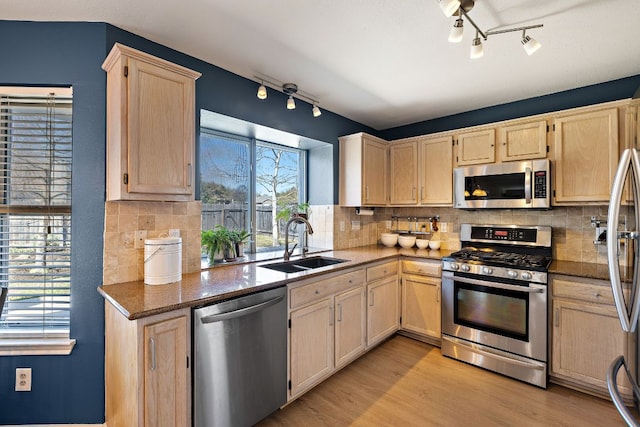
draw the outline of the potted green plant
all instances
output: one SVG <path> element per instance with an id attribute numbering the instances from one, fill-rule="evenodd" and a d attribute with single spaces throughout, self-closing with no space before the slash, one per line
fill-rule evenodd
<path id="1" fill-rule="evenodd" d="M 222 225 L 217 225 L 213 229 L 207 230 L 203 230 L 201 234 L 201 243 L 209 258 L 210 265 L 213 265 L 217 261 L 225 259 L 236 258 L 235 245 L 231 237 L 231 231 Z"/>
<path id="2" fill-rule="evenodd" d="M 292 214 L 292 216 L 296 216 L 308 219 L 309 209 L 310 206 L 308 202 L 302 202 L 297 205 L 297 211 Z"/>
<path id="3" fill-rule="evenodd" d="M 244 245 L 251 235 L 248 231 L 244 230 L 236 230 L 230 232 L 232 241 L 235 246 L 235 252 L 237 257 L 241 257 L 244 256 Z"/>

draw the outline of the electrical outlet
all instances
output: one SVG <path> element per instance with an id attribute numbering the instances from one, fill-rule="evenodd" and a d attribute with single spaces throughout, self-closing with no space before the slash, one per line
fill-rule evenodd
<path id="1" fill-rule="evenodd" d="M 134 246 L 137 250 L 138 249 L 144 248 L 144 241 L 147 237 L 147 230 L 136 230 L 135 233 L 134 242 Z"/>
<path id="2" fill-rule="evenodd" d="M 341 232 L 344 232 L 345 230 L 345 223 L 344 221 L 340 221 L 339 224 L 339 228 Z"/>
<path id="3" fill-rule="evenodd" d="M 357 231 L 360 230 L 360 221 L 354 220 L 352 220 L 351 223 L 351 228 L 353 231 Z"/>
<path id="4" fill-rule="evenodd" d="M 31 391 L 32 376 L 31 373 L 32 372 L 31 368 L 16 368 L 16 374 L 15 391 Z"/>
<path id="5" fill-rule="evenodd" d="M 180 237 L 180 230 L 178 229 L 169 229 L 169 236 L 172 237 Z"/>

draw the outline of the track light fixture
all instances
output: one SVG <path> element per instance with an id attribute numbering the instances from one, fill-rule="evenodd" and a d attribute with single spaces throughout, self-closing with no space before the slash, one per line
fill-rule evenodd
<path id="1" fill-rule="evenodd" d="M 522 37 L 521 42 L 527 54 L 531 55 L 537 51 L 542 45 L 533 38 L 526 35 L 526 30 L 543 27 L 542 24 L 533 25 L 502 30 L 494 30 L 483 32 L 468 14 L 475 4 L 475 0 L 436 0 L 440 7 L 447 17 L 455 15 L 458 16 L 451 31 L 448 38 L 449 42 L 456 43 L 462 41 L 463 29 L 463 16 L 476 29 L 476 35 L 472 42 L 470 57 L 473 59 L 483 57 L 483 47 L 482 40 L 486 41 L 489 36 L 500 34 L 522 31 Z"/>
<path id="2" fill-rule="evenodd" d="M 296 106 L 295 98 L 300 98 L 312 104 L 312 111 L 313 117 L 319 117 L 322 113 L 318 105 L 319 103 L 317 99 L 298 90 L 298 86 L 293 83 L 282 83 L 271 81 L 262 77 L 254 76 L 255 79 L 261 83 L 258 89 L 257 96 L 260 99 L 267 99 L 267 91 L 266 86 L 268 86 L 283 93 L 288 96 L 286 104 L 286 108 L 289 110 L 294 110 Z"/>

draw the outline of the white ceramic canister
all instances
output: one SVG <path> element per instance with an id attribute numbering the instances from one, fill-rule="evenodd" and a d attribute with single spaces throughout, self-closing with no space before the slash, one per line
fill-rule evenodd
<path id="1" fill-rule="evenodd" d="M 144 252 L 144 283 L 150 285 L 155 285 L 166 284 L 176 282 L 181 280 L 182 254 L 182 241 L 181 237 L 161 237 L 155 238 L 145 239 Z"/>

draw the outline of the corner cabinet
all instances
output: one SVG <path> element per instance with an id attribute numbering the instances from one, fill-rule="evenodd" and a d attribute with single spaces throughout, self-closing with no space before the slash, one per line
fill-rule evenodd
<path id="1" fill-rule="evenodd" d="M 602 110 L 585 112 L 562 117 L 555 118 L 553 122 L 555 163 L 554 205 L 570 205 L 590 202 L 599 203 L 608 203 L 617 166 L 619 151 L 619 134 L 618 111 L 616 107 Z"/>
<path id="2" fill-rule="evenodd" d="M 393 261 L 372 266 L 367 268 L 367 347 L 374 346 L 393 334 L 398 330 L 400 325 L 399 318 L 399 294 L 398 271 L 398 261 Z"/>
<path id="3" fill-rule="evenodd" d="M 164 426 L 184 426 L 191 425 L 191 372 L 189 356 L 191 351 L 190 328 L 190 310 L 186 309 L 130 321 L 108 302 L 105 302 L 105 379 L 106 401 L 106 427 L 125 426 L 151 427 Z"/>
<path id="4" fill-rule="evenodd" d="M 388 201 L 387 191 L 388 177 L 388 142 L 364 133 L 360 133 L 339 138 L 340 147 L 339 158 L 340 167 L 339 180 L 339 206 L 355 207 L 364 206 L 385 206 Z"/>
<path id="5" fill-rule="evenodd" d="M 603 397 L 608 397 L 606 378 L 607 369 L 614 359 L 621 355 L 630 360 L 633 356 L 635 345 L 634 338 L 622 331 L 613 299 L 613 295 L 608 281 L 557 275 L 552 275 L 550 282 L 552 297 L 552 309 L 550 322 L 552 326 L 550 378 L 553 382 Z M 631 402 L 632 398 L 631 386 L 621 371 L 618 377 L 618 383 L 624 397 Z"/>
<path id="6" fill-rule="evenodd" d="M 402 291 L 401 330 L 411 337 L 420 339 L 436 345 L 440 345 L 441 339 L 441 262 L 431 261 L 401 260 L 402 278 L 401 283 Z"/>
<path id="7" fill-rule="evenodd" d="M 195 119 L 195 80 L 202 74 L 116 43 L 101 67 L 107 72 L 107 200 L 194 201 Z"/>

